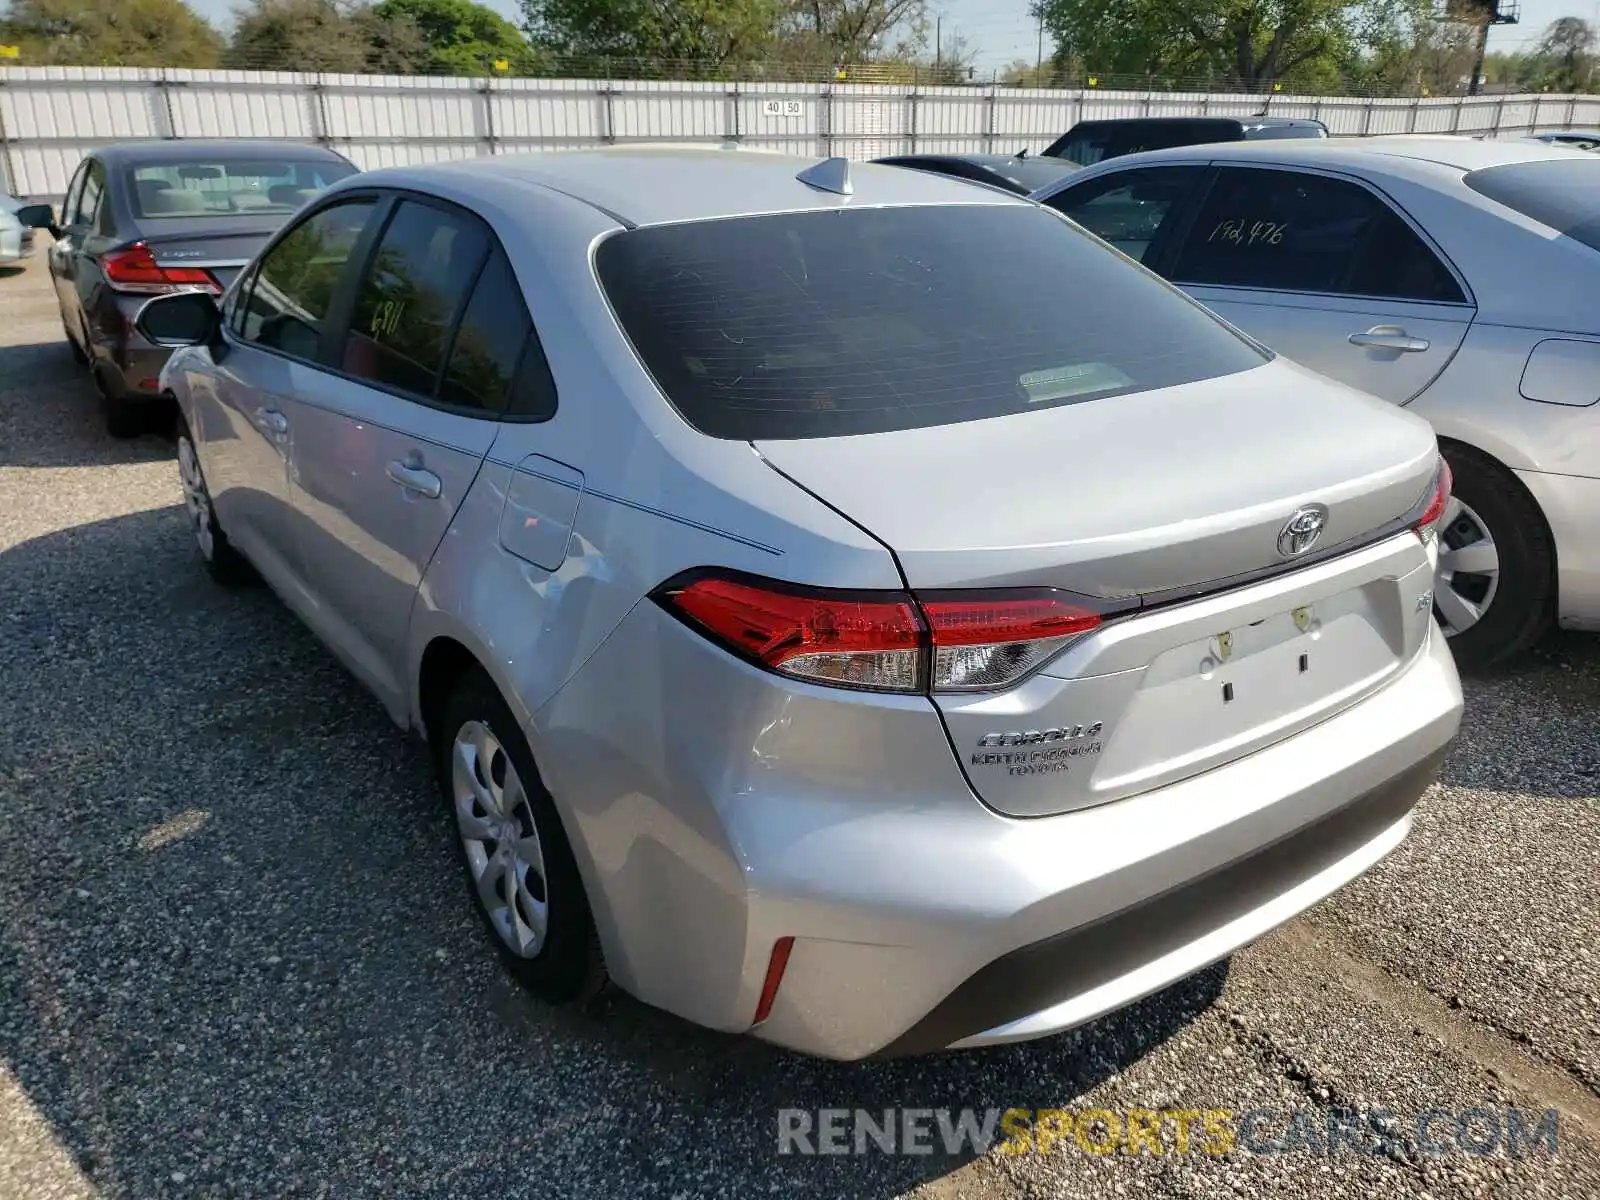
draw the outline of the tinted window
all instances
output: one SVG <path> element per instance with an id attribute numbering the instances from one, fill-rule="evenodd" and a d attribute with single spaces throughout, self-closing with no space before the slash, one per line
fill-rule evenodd
<path id="1" fill-rule="evenodd" d="M 394 211 L 360 283 L 342 358 L 343 369 L 361 378 L 431 398 L 448 346 L 449 334 L 481 266 L 489 240 L 478 221 L 464 214 L 414 202 L 401 202 Z"/>
<path id="2" fill-rule="evenodd" d="M 103 170 L 96 164 L 90 164 L 79 199 L 76 210 L 71 219 L 71 224 L 87 226 L 94 223 L 103 191 Z"/>
<path id="3" fill-rule="evenodd" d="M 266 158 L 262 160 L 235 160 L 168 162 L 135 166 L 129 172 L 132 208 L 138 218 L 165 218 L 223 217 L 239 214 L 288 214 L 302 206 L 330 184 L 355 172 L 353 165 L 335 161 Z"/>
<path id="4" fill-rule="evenodd" d="M 61 208 L 61 222 L 63 226 L 69 226 L 75 223 L 75 214 L 88 172 L 88 163 L 86 162 L 79 166 L 71 180 Z"/>
<path id="5" fill-rule="evenodd" d="M 1126 254 L 1141 262 L 1184 198 L 1192 192 L 1202 173 L 1202 168 L 1175 167 L 1134 170 L 1099 179 L 1068 189 L 1045 202 Z"/>
<path id="6" fill-rule="evenodd" d="M 450 404 L 498 413 L 504 410 L 521 353 L 532 328 L 518 284 L 503 250 L 496 247 L 480 274 L 458 328 L 439 390 L 439 399 Z"/>
<path id="7" fill-rule="evenodd" d="M 1247 125 L 1244 130 L 1246 140 L 1298 138 L 1321 138 L 1327 136 L 1325 128 L 1315 125 Z"/>
<path id="8" fill-rule="evenodd" d="M 241 337 L 307 360 L 316 360 L 324 321 L 345 266 L 373 210 L 375 202 L 365 199 L 335 205 L 321 210 L 299 224 L 266 254 L 256 271 L 239 327 Z"/>
<path id="9" fill-rule="evenodd" d="M 1562 158 L 1485 168 L 1466 174 L 1465 184 L 1480 194 L 1592 248 L 1600 250 L 1600 160 Z"/>
<path id="10" fill-rule="evenodd" d="M 1078 126 L 1045 151 L 1045 155 L 1064 158 L 1084 167 L 1106 159 L 1151 150 L 1240 139 L 1243 135 L 1238 121 L 1216 120 L 1178 122 L 1142 121 L 1091 123 Z"/>
<path id="11" fill-rule="evenodd" d="M 1056 216 L 1030 204 L 880 208 L 774 215 L 641 228 L 611 236 L 597 249 L 597 272 L 622 325 L 668 398 L 691 424 L 713 436 L 738 439 L 807 438 L 917 428 L 994 417 L 1219 376 L 1256 367 L 1264 357 L 1179 293 L 1135 269 Z"/>
<path id="12" fill-rule="evenodd" d="M 1278 170 L 1223 169 L 1189 232 L 1172 275 L 1185 283 L 1435 301 L 1462 301 L 1461 289 L 1438 258 L 1394 211 L 1364 187 L 1325 177 Z"/>

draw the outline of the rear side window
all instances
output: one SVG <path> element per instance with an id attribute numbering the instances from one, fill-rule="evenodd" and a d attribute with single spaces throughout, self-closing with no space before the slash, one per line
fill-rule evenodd
<path id="1" fill-rule="evenodd" d="M 1191 284 L 1460 303 L 1465 298 L 1449 270 L 1399 215 L 1369 190 L 1346 181 L 1292 171 L 1230 168 L 1222 170 L 1186 237 L 1173 271 L 1174 279 Z"/>
<path id="2" fill-rule="evenodd" d="M 1600 250 L 1600 160 L 1556 159 L 1489 167 L 1468 173 L 1464 181 L 1468 187 L 1486 197 L 1594 249 Z"/>
<path id="3" fill-rule="evenodd" d="M 291 230 L 262 259 L 252 281 L 236 327 L 243 339 L 307 360 L 317 360 L 322 331 L 334 293 L 350 257 L 375 207 L 371 199 L 359 199 L 322 208 Z"/>
<path id="4" fill-rule="evenodd" d="M 358 288 L 341 367 L 354 376 L 426 397 L 432 396 L 449 344 L 449 336 L 488 251 L 488 236 L 479 223 L 465 214 L 407 201 L 399 204 L 383 232 Z"/>
<path id="5" fill-rule="evenodd" d="M 1007 204 L 877 208 L 761 216 L 640 228 L 610 236 L 596 251 L 597 272 L 621 325 L 667 397 L 688 422 L 710 436 L 734 439 L 795 439 L 904 430 L 997 417 L 1221 376 L 1258 366 L 1265 357 L 1189 300 L 1042 208 Z"/>
<path id="6" fill-rule="evenodd" d="M 459 326 L 439 388 L 439 399 L 447 404 L 497 413 L 504 412 L 517 381 L 518 365 L 532 338 L 532 325 L 516 278 L 503 250 L 496 246 L 479 276 Z M 545 390 L 540 380 L 539 395 L 520 397 L 519 416 L 548 416 L 553 410 L 553 389 Z M 532 353 L 543 363 L 534 340 Z"/>

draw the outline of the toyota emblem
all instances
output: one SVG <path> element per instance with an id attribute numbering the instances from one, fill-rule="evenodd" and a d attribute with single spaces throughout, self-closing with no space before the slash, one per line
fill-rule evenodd
<path id="1" fill-rule="evenodd" d="M 1319 539 L 1326 525 L 1329 511 L 1323 504 L 1312 504 L 1300 508 L 1294 512 L 1279 532 L 1277 539 L 1278 553 L 1285 558 L 1298 557 L 1311 549 Z"/>

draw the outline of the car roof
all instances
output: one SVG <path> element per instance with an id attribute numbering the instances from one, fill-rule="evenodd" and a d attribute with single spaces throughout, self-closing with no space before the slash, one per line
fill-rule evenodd
<path id="1" fill-rule="evenodd" d="M 97 147 L 91 155 L 108 166 L 189 162 L 201 159 L 216 162 L 272 160 L 277 161 L 313 160 L 348 161 L 333 151 L 314 144 L 271 139 L 200 139 L 170 138 L 129 142 Z"/>
<path id="2" fill-rule="evenodd" d="M 1333 167 L 1384 157 L 1446 167 L 1466 172 L 1488 167 L 1548 159 L 1569 159 L 1577 155 L 1593 157 L 1588 153 L 1526 139 L 1480 139 L 1456 135 L 1381 135 L 1369 137 L 1348 137 L 1246 141 L 1175 147 L 1138 153 L 1106 161 L 1124 170 L 1140 164 L 1176 160 L 1193 161 L 1197 154 L 1211 160 L 1295 162 Z"/>
<path id="3" fill-rule="evenodd" d="M 900 205 L 955 204 L 1028 204 L 1024 198 L 951 177 L 874 163 L 850 163 L 848 170 L 852 193 L 846 196 L 802 183 L 796 175 L 822 160 L 813 157 L 739 149 L 660 147 L 626 147 L 482 157 L 424 166 L 388 168 L 361 176 L 363 185 L 426 188 L 432 183 L 469 193 L 474 180 L 521 183 L 552 189 L 593 206 L 626 225 L 649 225 L 770 213 Z"/>
<path id="4" fill-rule="evenodd" d="M 1172 127 L 1195 126 L 1213 126 L 1221 122 L 1239 125 L 1243 127 L 1311 127 L 1326 128 L 1321 121 L 1307 118 L 1276 117 L 1264 115 L 1232 116 L 1226 115 L 1215 116 L 1182 116 L 1107 118 L 1090 119 L 1078 122 L 1074 128 L 1114 125 L 1160 125 Z"/>

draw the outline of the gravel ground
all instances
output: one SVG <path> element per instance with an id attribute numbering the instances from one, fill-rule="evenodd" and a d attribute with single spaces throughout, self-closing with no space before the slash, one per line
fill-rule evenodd
<path id="1" fill-rule="evenodd" d="M 42 262 L 0 278 L 0 1088 L 0 1198 L 639 1196 L 1021 1197 L 1114 1195 L 1295 1197 L 1600 1196 L 1600 647 L 1594 637 L 1558 636 L 1513 672 L 1472 683 L 1467 732 L 1405 847 L 1356 886 L 1221 966 L 1078 1033 L 1032 1045 L 888 1064 L 823 1064 L 696 1029 L 616 995 L 583 1014 L 550 1013 L 510 987 L 475 924 L 421 754 L 266 592 L 223 593 L 207 582 L 186 539 L 170 445 L 156 437 L 116 444 L 101 431 L 90 389 L 68 358 Z M 1299 1109 L 1320 1126 L 1339 1108 L 1388 1108 L 1404 1132 L 1429 1108 L 1560 1108 L 1559 1154 L 1427 1155 L 1403 1135 L 1382 1153 L 1176 1155 L 1010 1154 L 810 1157 L 776 1155 L 778 1107 Z"/>

